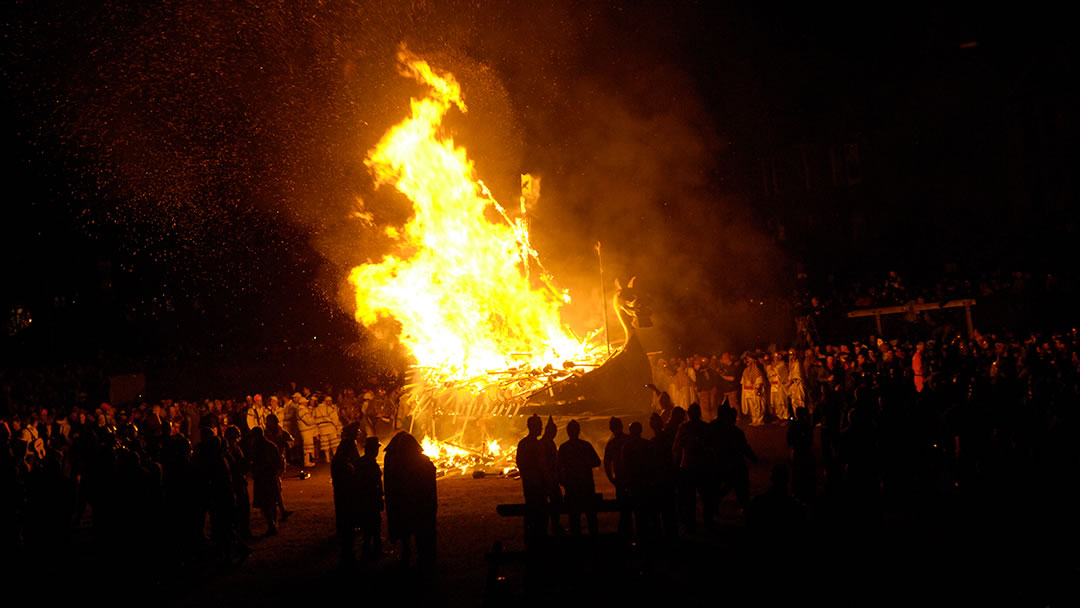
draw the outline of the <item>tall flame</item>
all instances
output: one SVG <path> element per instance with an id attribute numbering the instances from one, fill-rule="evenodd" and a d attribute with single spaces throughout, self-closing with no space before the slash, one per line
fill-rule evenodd
<path id="1" fill-rule="evenodd" d="M 466 112 L 459 84 L 450 73 L 437 73 L 424 61 L 403 49 L 398 54 L 403 74 L 431 87 L 426 97 L 411 100 L 411 116 L 388 131 L 364 161 L 375 175 L 377 185 L 391 184 L 413 202 L 414 215 L 402 229 L 386 231 L 398 241 L 398 253 L 385 256 L 381 262 L 353 268 L 348 279 L 355 287 L 358 321 L 368 326 L 389 315 L 402 323 L 400 340 L 412 353 L 421 367 L 437 370 L 441 380 L 462 379 L 495 370 L 529 366 L 558 365 L 565 360 L 586 357 L 590 350 L 587 340 L 578 340 L 562 322 L 559 313 L 564 297 L 548 284 L 533 287 L 528 277 L 529 243 L 524 221 L 511 220 L 477 177 L 465 149 L 438 132 L 442 119 L 453 108 Z M 497 223 L 485 218 L 487 208 L 496 208 L 506 221 Z"/>

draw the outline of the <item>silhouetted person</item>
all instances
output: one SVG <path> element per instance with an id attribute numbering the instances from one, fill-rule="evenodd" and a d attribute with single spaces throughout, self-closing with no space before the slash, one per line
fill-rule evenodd
<path id="1" fill-rule="evenodd" d="M 201 506 L 198 501 L 196 474 L 191 461 L 191 445 L 184 435 L 177 435 L 169 438 L 164 445 L 162 469 L 165 510 L 165 519 L 170 523 L 164 527 L 171 549 L 168 553 L 182 563 L 194 558 L 203 540 L 203 520 Z"/>
<path id="2" fill-rule="evenodd" d="M 282 502 L 280 477 L 284 469 L 284 461 L 279 447 L 265 438 L 263 429 L 257 427 L 251 431 L 252 440 L 250 460 L 253 485 L 253 506 L 261 510 L 267 524 L 266 536 L 276 535 L 278 519 L 277 515 L 278 507 Z"/>
<path id="3" fill-rule="evenodd" d="M 604 471 L 610 482 L 614 485 L 616 493 L 615 497 L 620 510 L 619 533 L 629 537 L 632 532 L 632 511 L 628 491 L 626 487 L 624 473 L 621 469 L 621 450 L 628 437 L 623 431 L 623 425 L 621 419 L 612 416 L 609 422 L 609 429 L 612 434 L 605 447 L 603 461 Z"/>
<path id="4" fill-rule="evenodd" d="M 805 514 L 801 505 L 789 495 L 787 488 L 789 480 L 788 468 L 784 465 L 776 465 L 773 469 L 771 479 L 772 484 L 766 492 L 756 497 L 751 504 L 747 519 L 748 525 L 751 529 L 769 536 L 783 536 L 798 532 L 805 521 Z"/>
<path id="5" fill-rule="evenodd" d="M 696 496 L 700 493 L 704 507 L 704 517 L 706 525 L 710 525 L 715 514 L 714 501 L 714 491 L 715 475 L 713 467 L 708 425 L 701 420 L 701 407 L 694 402 L 687 410 L 688 420 L 679 427 L 673 446 L 673 456 L 679 467 L 679 491 L 680 511 L 688 533 L 696 530 Z"/>
<path id="6" fill-rule="evenodd" d="M 839 454 L 844 473 L 844 487 L 847 498 L 855 514 L 870 519 L 876 517 L 880 478 L 876 432 L 869 411 L 860 405 L 851 409 L 848 414 L 849 422 L 839 439 Z"/>
<path id="7" fill-rule="evenodd" d="M 359 462 L 360 501 L 359 522 L 359 529 L 363 537 L 363 553 L 366 558 L 375 558 L 382 555 L 381 520 L 381 513 L 384 508 L 384 496 L 382 472 L 376 460 L 380 445 L 378 438 L 374 435 L 365 439 L 364 453 Z"/>
<path id="8" fill-rule="evenodd" d="M 743 432 L 736 424 L 737 410 L 723 403 L 719 409 L 718 417 L 711 425 L 711 432 L 715 455 L 719 487 L 717 503 L 730 491 L 734 490 L 738 502 L 745 513 L 750 507 L 749 486 L 749 471 L 746 460 L 757 463 L 757 457 L 749 445 Z"/>
<path id="9" fill-rule="evenodd" d="M 9 427 L 0 421 L 0 552 L 5 555 L 16 555 L 20 542 L 19 519 L 19 512 L 22 505 L 22 485 L 19 476 L 18 460 L 11 446 L 12 439 Z"/>
<path id="10" fill-rule="evenodd" d="M 539 416 L 533 415 L 527 421 L 528 435 L 519 441 L 516 456 L 517 465 L 521 478 L 526 509 L 525 524 L 525 534 L 527 542 L 546 535 L 548 503 L 550 492 L 548 485 L 550 480 L 547 465 L 548 451 L 540 439 L 543 428 L 543 421 Z"/>
<path id="11" fill-rule="evenodd" d="M 824 388 L 821 406 L 821 428 L 820 433 L 825 485 L 826 490 L 839 490 L 843 484 L 843 468 L 840 456 L 840 436 L 845 416 L 844 400 L 842 390 L 836 385 L 843 381 L 836 378 L 842 378 L 843 368 L 834 362 L 834 367 L 829 367 L 827 362 L 826 369 L 827 376 L 823 384 Z M 831 364 L 835 359 L 830 356 L 827 361 Z"/>
<path id="12" fill-rule="evenodd" d="M 414 437 L 403 430 L 392 438 L 385 451 L 384 486 L 389 537 L 392 542 L 401 541 L 402 545 L 401 559 L 404 566 L 409 564 L 412 552 L 410 541 L 414 536 L 420 565 L 427 571 L 434 564 L 436 544 L 437 489 L 435 467 Z"/>
<path id="13" fill-rule="evenodd" d="M 674 433 L 665 429 L 664 421 L 659 413 L 654 413 L 650 418 L 649 422 L 653 435 L 650 445 L 657 478 L 655 488 L 655 505 L 666 535 L 673 537 L 678 536 L 677 509 L 677 482 L 678 468 L 673 458 L 672 451 L 674 439 Z"/>
<path id="14" fill-rule="evenodd" d="M 623 445 L 620 456 L 622 462 L 620 467 L 624 474 L 626 486 L 637 527 L 638 538 L 650 538 L 655 528 L 655 502 L 656 468 L 650 442 L 642 437 L 642 424 L 636 421 L 630 424 L 628 437 Z"/>
<path id="15" fill-rule="evenodd" d="M 554 440 L 557 434 L 557 427 L 550 415 L 540 440 L 543 449 L 545 485 L 548 499 L 552 532 L 557 535 L 561 535 L 565 532 L 561 524 L 561 517 L 559 512 L 561 508 L 563 498 L 558 480 L 557 461 L 557 449 Z"/>
<path id="16" fill-rule="evenodd" d="M 670 433 L 672 442 L 673 442 L 679 428 L 686 419 L 687 416 L 686 409 L 677 406 L 672 409 L 671 415 L 665 423 L 664 427 L 666 432 Z"/>
<path id="17" fill-rule="evenodd" d="M 45 564 L 56 555 L 66 550 L 74 511 L 76 490 L 74 482 L 63 475 L 59 454 L 50 451 L 38 466 L 25 476 L 25 517 L 23 531 L 23 556 L 33 564 Z M 15 495 L 7 495 L 3 500 L 15 499 Z M 2 525 L 10 525 L 16 522 L 12 519 Z M 13 544 L 9 555 L 15 555 Z M 6 449 L 7 445 L 0 445 L 0 449 Z"/>
<path id="18" fill-rule="evenodd" d="M 660 392 L 658 398 L 658 402 L 659 414 L 664 421 L 670 419 L 671 413 L 675 406 L 669 393 L 665 392 Z"/>
<path id="19" fill-rule="evenodd" d="M 251 538 L 250 519 L 251 504 L 248 489 L 247 476 L 250 470 L 250 464 L 241 446 L 241 430 L 235 426 L 230 426 L 225 430 L 226 446 L 226 456 L 232 478 L 233 489 L 236 501 L 236 516 L 235 525 L 238 535 L 242 538 Z"/>
<path id="20" fill-rule="evenodd" d="M 787 442 L 791 455 L 792 479 L 792 492 L 795 498 L 806 504 L 813 503 L 816 491 L 816 461 L 813 451 L 813 428 L 808 409 L 800 406 L 796 411 L 796 417 L 787 430 Z"/>
<path id="21" fill-rule="evenodd" d="M 358 427 L 350 425 L 343 429 L 340 444 L 331 461 L 331 477 L 333 488 L 336 527 L 339 546 L 341 567 L 351 565 L 355 560 L 355 530 L 360 525 L 362 496 L 360 473 L 361 457 L 357 449 L 356 442 Z"/>
<path id="22" fill-rule="evenodd" d="M 558 474 L 560 482 L 565 489 L 565 499 L 569 515 L 569 525 L 572 535 L 581 535 L 581 516 L 583 512 L 586 516 L 589 533 L 593 535 L 598 534 L 598 521 L 596 511 L 596 496 L 593 469 L 599 467 L 602 463 L 593 446 L 587 441 L 580 439 L 580 424 L 575 420 L 571 420 L 567 425 L 566 429 L 569 439 L 559 447 L 557 465 Z"/>
<path id="23" fill-rule="evenodd" d="M 155 553 L 158 537 L 153 533 L 157 524 L 155 514 L 161 506 L 161 486 L 160 469 L 155 466 L 144 466 L 138 453 L 125 448 L 118 448 L 116 452 L 116 468 L 111 490 L 115 520 L 115 533 L 117 566 L 138 576 L 153 572 L 147 562 L 156 557 Z M 212 520 L 212 525 L 217 523 L 215 539 L 228 540 L 228 535 L 221 533 L 222 518 L 231 518 L 231 512 L 219 513 L 217 521 Z"/>
<path id="24" fill-rule="evenodd" d="M 225 565 L 231 564 L 234 545 L 238 545 L 243 554 L 249 552 L 248 548 L 241 543 L 235 532 L 235 496 L 233 490 L 233 479 L 229 469 L 221 439 L 212 433 L 206 433 L 194 456 L 195 465 L 199 475 L 204 507 L 209 514 L 211 529 L 211 539 Z"/>
<path id="25" fill-rule="evenodd" d="M 286 465 L 289 452 L 294 442 L 293 438 L 281 425 L 276 414 L 270 414 L 266 416 L 265 438 L 272 443 L 278 448 L 280 454 L 282 465 L 282 475 Z M 283 502 L 283 496 L 279 491 L 278 496 L 278 503 L 276 507 L 279 512 L 280 518 L 283 522 L 292 512 L 287 510 Z"/>

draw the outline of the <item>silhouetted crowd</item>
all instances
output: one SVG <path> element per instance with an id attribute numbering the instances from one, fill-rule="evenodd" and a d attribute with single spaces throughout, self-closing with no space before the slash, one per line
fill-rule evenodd
<path id="1" fill-rule="evenodd" d="M 580 532 L 580 514 L 587 516 L 590 531 L 596 531 L 595 510 L 604 510 L 587 471 L 600 466 L 614 486 L 621 533 L 643 539 L 694 531 L 701 517 L 706 526 L 714 526 L 719 503 L 732 492 L 750 529 L 771 532 L 839 522 L 846 526 L 912 520 L 956 502 L 992 500 L 967 518 L 972 522 L 1014 501 L 1001 496 L 1019 488 L 1023 501 L 1048 506 L 1039 512 L 1060 523 L 1075 504 L 1078 425 L 1080 398 L 1080 341 L 1075 332 L 1019 339 L 995 335 L 954 336 L 951 341 L 904 344 L 872 338 L 868 342 L 804 349 L 770 349 L 741 354 L 654 361 L 655 411 L 649 421 L 651 436 L 645 437 L 641 422 L 633 422 L 624 433 L 622 420 L 613 417 L 602 461 L 580 437 L 576 421 L 566 428 L 568 439 L 555 449 L 555 424 L 529 419 L 529 434 L 517 447 L 525 500 L 532 513 L 527 529 L 532 537 L 562 533 L 562 522 L 551 513 L 569 513 L 571 532 Z M 785 425 L 788 462 L 773 471 L 770 489 L 751 500 L 747 465 L 757 459 L 738 423 L 744 426 Z"/>
<path id="2" fill-rule="evenodd" d="M 385 472 L 381 471 L 376 458 L 380 444 L 377 437 L 369 435 L 364 442 L 364 454 L 358 451 L 359 425 L 353 424 L 345 428 L 342 444 L 331 463 L 337 533 L 342 568 L 349 568 L 355 561 L 356 531 L 362 534 L 364 559 L 376 559 L 383 556 L 381 514 L 385 505 L 389 541 L 400 545 L 400 562 L 406 566 L 411 564 L 414 543 L 418 554 L 418 565 L 425 574 L 430 574 L 436 554 L 437 502 L 436 468 L 413 436 L 401 430 L 391 438 L 385 450 Z"/>
<path id="3" fill-rule="evenodd" d="M 876 339 L 835 346 L 764 350 L 654 361 L 655 411 L 645 420 L 609 420 L 610 436 L 599 451 L 582 438 L 579 422 L 571 420 L 560 443 L 555 421 L 532 417 L 516 451 L 526 508 L 526 542 L 553 535 L 599 534 L 598 513 L 617 513 L 620 534 L 644 544 L 715 529 L 733 515 L 723 501 L 731 494 L 748 531 L 770 538 L 817 528 L 894 525 L 903 521 L 921 529 L 951 508 L 953 520 L 990 525 L 1009 517 L 1073 539 L 1078 457 L 1077 409 L 1080 404 L 1080 338 L 1073 332 L 1021 338 L 989 334 L 910 344 Z M 293 387 L 275 394 L 235 400 L 144 404 L 125 410 L 106 405 L 57 412 L 46 408 L 9 415 L 0 423 L 0 517 L 4 550 L 38 564 L 88 538 L 105 561 L 131 576 L 151 580 L 197 566 L 226 570 L 249 554 L 253 530 L 272 536 L 290 515 L 281 494 L 281 477 L 324 460 L 330 462 L 342 564 L 353 563 L 358 536 L 365 558 L 382 556 L 381 521 L 385 512 L 390 542 L 401 543 L 401 557 L 430 570 L 435 558 L 437 497 L 435 468 L 413 436 L 400 431 L 388 442 L 380 471 L 376 427 L 393 430 L 401 423 L 392 395 L 347 390 L 332 396 Z M 757 457 L 748 440 L 765 424 L 783 425 L 788 461 L 772 470 L 768 489 L 752 497 L 750 478 Z M 606 501 L 596 492 L 594 472 L 599 467 L 615 488 L 614 500 Z"/>
<path id="4" fill-rule="evenodd" d="M 168 401 L 118 409 L 105 402 L 94 408 L 19 410 L 0 420 L 0 534 L 5 554 L 45 560 L 78 544 L 94 547 L 105 561 L 149 579 L 191 567 L 227 569 L 251 553 L 252 511 L 262 514 L 261 534 L 272 537 L 291 513 L 282 499 L 281 480 L 289 466 L 302 478 L 311 475 L 303 469 L 328 460 L 334 477 L 348 478 L 360 449 L 379 451 L 376 431 L 386 433 L 398 428 L 396 395 L 378 387 L 344 390 L 336 396 L 293 387 L 264 398 L 257 393 L 242 400 Z M 416 475 L 415 456 L 406 439 L 395 437 L 387 448 L 386 506 L 398 512 L 389 517 L 393 541 L 416 533 L 400 514 L 420 504 L 393 479 L 395 472 L 409 484 Z M 434 513 L 429 535 L 420 534 L 421 554 L 427 560 L 433 547 Z M 356 486 L 370 494 L 373 459 L 363 460 L 365 481 Z M 383 487 L 380 479 L 376 497 L 361 502 L 383 508 Z M 357 521 L 373 543 L 370 512 Z M 356 492 L 341 490 L 342 497 Z"/>
<path id="5" fill-rule="evenodd" d="M 823 281 L 815 281 L 813 286 L 806 275 L 798 274 L 798 286 L 793 294 L 796 311 L 809 312 L 816 307 L 850 309 L 900 305 L 915 301 L 940 302 L 966 298 L 984 298 L 998 295 L 1017 296 L 1032 294 L 1041 297 L 1076 293 L 1077 285 L 1068 277 L 1053 273 L 1034 273 L 1026 270 L 1006 272 L 999 269 L 992 272 L 984 272 L 977 276 L 954 273 L 918 280 L 911 280 L 895 270 L 873 276 L 837 281 L 835 276 L 830 275 Z"/>
<path id="6" fill-rule="evenodd" d="M 743 432 L 736 426 L 734 410 L 724 405 L 718 418 L 707 424 L 701 418 L 701 407 L 695 402 L 686 411 L 676 406 L 666 421 L 658 411 L 649 418 L 652 438 L 644 439 L 642 422 L 632 422 L 625 433 L 621 418 L 611 417 L 602 460 L 591 444 L 580 438 L 580 425 L 575 419 L 566 426 L 568 439 L 555 449 L 557 429 L 550 417 L 546 426 L 537 415 L 528 420 L 529 434 L 518 443 L 517 460 L 525 497 L 527 542 L 549 534 L 564 535 L 560 514 L 567 512 L 570 534 L 581 535 L 581 518 L 586 518 L 589 534 L 598 534 L 598 512 L 603 504 L 595 489 L 593 470 L 600 467 L 615 489 L 615 509 L 619 514 L 619 533 L 649 541 L 661 536 L 678 537 L 680 520 L 688 533 L 696 529 L 698 496 L 703 500 L 705 525 L 712 526 L 718 501 L 733 490 L 740 501 L 749 509 L 749 473 L 746 461 L 758 461 Z"/>

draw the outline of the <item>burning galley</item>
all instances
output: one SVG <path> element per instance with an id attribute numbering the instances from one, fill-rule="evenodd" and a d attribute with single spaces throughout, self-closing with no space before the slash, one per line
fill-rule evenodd
<path id="1" fill-rule="evenodd" d="M 439 73 L 405 49 L 398 54 L 403 74 L 429 87 L 427 97 L 411 100 L 411 115 L 386 133 L 365 160 L 380 188 L 391 185 L 413 202 L 413 216 L 403 227 L 386 229 L 398 246 L 379 262 L 353 268 L 348 279 L 355 289 L 357 321 L 368 326 L 387 316 L 401 323 L 399 339 L 416 360 L 408 375 L 407 395 L 413 416 L 442 441 L 427 437 L 424 447 L 442 460 L 455 456 L 487 457 L 489 463 L 508 456 L 497 446 L 498 426 L 509 432 L 516 416 L 534 413 L 578 416 L 647 413 L 651 400 L 649 363 L 635 330 L 649 326 L 648 311 L 631 283 L 615 293 L 615 309 L 626 333 L 626 343 L 612 356 L 597 329 L 581 339 L 561 321 L 560 309 L 570 296 L 556 287 L 530 243 L 526 219 L 527 188 L 513 213 L 498 203 L 477 176 L 464 148 L 438 133 L 442 119 L 450 110 L 467 111 L 459 85 L 450 73 Z M 492 223 L 484 214 L 495 208 L 502 221 Z"/>

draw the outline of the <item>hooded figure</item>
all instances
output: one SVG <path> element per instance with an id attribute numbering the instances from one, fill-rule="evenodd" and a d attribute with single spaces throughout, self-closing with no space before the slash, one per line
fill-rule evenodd
<path id="1" fill-rule="evenodd" d="M 402 541 L 401 561 L 407 565 L 411 558 L 410 536 L 415 538 L 420 565 L 428 568 L 434 563 L 435 555 L 437 499 L 436 469 L 414 437 L 405 431 L 396 434 L 390 441 L 385 451 L 384 474 L 384 487 L 389 537 L 391 542 Z"/>

